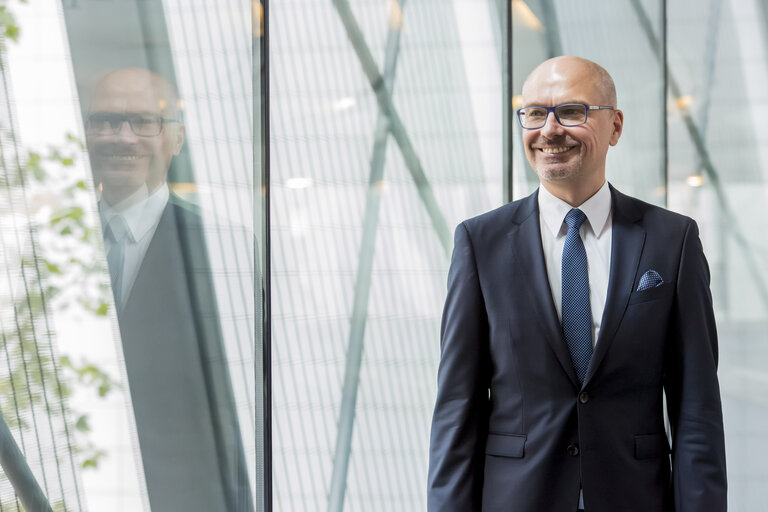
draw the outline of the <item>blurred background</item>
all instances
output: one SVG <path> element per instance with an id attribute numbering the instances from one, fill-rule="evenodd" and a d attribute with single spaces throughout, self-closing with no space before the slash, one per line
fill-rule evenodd
<path id="1" fill-rule="evenodd" d="M 251 501 L 257 511 L 425 510 L 429 426 L 435 393 L 441 310 L 456 223 L 534 191 L 539 182 L 524 157 L 516 117 L 524 77 L 542 60 L 557 55 L 578 55 L 601 63 L 614 77 L 626 124 L 620 143 L 608 152 L 607 179 L 622 191 L 696 219 L 710 266 L 720 342 L 720 374 L 725 420 L 731 511 L 758 511 L 768 502 L 768 370 L 768 146 L 762 123 L 768 115 L 768 6 L 762 0 L 448 0 L 284 0 L 266 3 L 243 0 L 7 0 L 0 4 L 0 163 L 1 275 L 0 410 L 30 474 L 52 505 L 64 510 L 148 510 L 152 507 L 131 398 L 118 313 L 114 309 L 98 211 L 99 185 L 92 179 L 83 121 L 93 86 L 108 71 L 133 65 L 155 71 L 179 88 L 187 138 L 167 177 L 171 193 L 198 207 L 205 226 L 203 249 L 210 260 L 232 404 L 237 415 Z M 1 460 L 0 506 L 16 511 L 20 485 L 7 479 L 7 464 Z"/>

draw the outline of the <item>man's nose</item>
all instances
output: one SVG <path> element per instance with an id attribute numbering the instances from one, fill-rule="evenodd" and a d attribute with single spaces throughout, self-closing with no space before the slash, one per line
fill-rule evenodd
<path id="1" fill-rule="evenodd" d="M 130 121 L 126 120 L 121 121 L 116 130 L 113 124 L 112 128 L 113 136 L 123 138 L 131 138 L 135 137 L 133 130 L 130 125 Z"/>
<path id="2" fill-rule="evenodd" d="M 555 112 L 548 112 L 546 117 L 544 126 L 541 129 L 541 133 L 546 137 L 562 135 L 564 132 L 564 128 L 558 121 L 554 113 Z"/>

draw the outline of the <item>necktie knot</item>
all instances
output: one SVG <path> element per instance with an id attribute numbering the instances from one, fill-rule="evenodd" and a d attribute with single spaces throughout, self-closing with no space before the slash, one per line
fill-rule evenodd
<path id="1" fill-rule="evenodd" d="M 571 209 L 565 217 L 565 221 L 569 228 L 569 229 L 574 229 L 579 230 L 581 226 L 586 219 L 586 215 L 580 210 L 575 208 Z"/>
<path id="2" fill-rule="evenodd" d="M 105 231 L 105 238 L 109 239 L 112 242 L 118 244 L 125 238 L 128 230 L 125 220 L 121 215 L 115 215 L 110 220 Z"/>

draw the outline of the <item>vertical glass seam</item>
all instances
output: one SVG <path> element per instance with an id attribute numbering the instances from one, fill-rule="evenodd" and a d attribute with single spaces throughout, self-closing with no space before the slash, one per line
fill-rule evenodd
<path id="1" fill-rule="evenodd" d="M 262 163 L 261 161 L 262 185 L 260 192 L 263 196 L 263 222 L 262 229 L 263 239 L 263 284 L 260 290 L 263 294 L 262 317 L 262 346 L 263 412 L 264 422 L 262 435 L 264 460 L 263 482 L 264 490 L 264 512 L 272 512 L 272 458 L 271 413 L 272 378 L 271 371 L 271 262 L 270 214 L 270 159 L 269 58 L 269 0 L 260 0 L 262 9 L 261 25 L 258 29 L 260 33 L 260 63 L 259 78 L 261 82 L 261 94 L 259 99 L 260 109 L 258 122 L 262 124 L 261 137 Z M 253 98 L 255 106 L 258 98 Z M 254 252 L 254 258 L 259 256 Z"/>

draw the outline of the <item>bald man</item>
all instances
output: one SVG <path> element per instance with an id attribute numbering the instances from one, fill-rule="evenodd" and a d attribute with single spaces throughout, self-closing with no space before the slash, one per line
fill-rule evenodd
<path id="1" fill-rule="evenodd" d="M 185 133 L 176 88 L 162 77 L 144 68 L 126 68 L 109 73 L 95 87 L 85 125 L 88 147 L 94 179 L 100 186 L 99 208 L 118 318 L 150 509 L 165 512 L 220 511 L 251 512 L 253 508 L 241 438 L 223 342 L 210 266 L 208 261 L 203 222 L 195 208 L 169 192 L 167 181 L 169 165 L 182 148 Z"/>
<path id="2" fill-rule="evenodd" d="M 600 512 L 718 512 L 726 510 L 725 452 L 717 368 L 718 350 L 707 266 L 695 221 L 622 194 L 605 181 L 606 151 L 620 140 L 624 120 L 610 75 L 596 63 L 574 57 L 560 57 L 543 62 L 528 76 L 523 88 L 523 107 L 518 112 L 526 155 L 542 185 L 530 196 L 464 222 L 457 226 L 442 325 L 438 390 L 431 431 L 428 500 L 429 511 Z M 664 397 L 671 430 L 665 431 Z"/>

